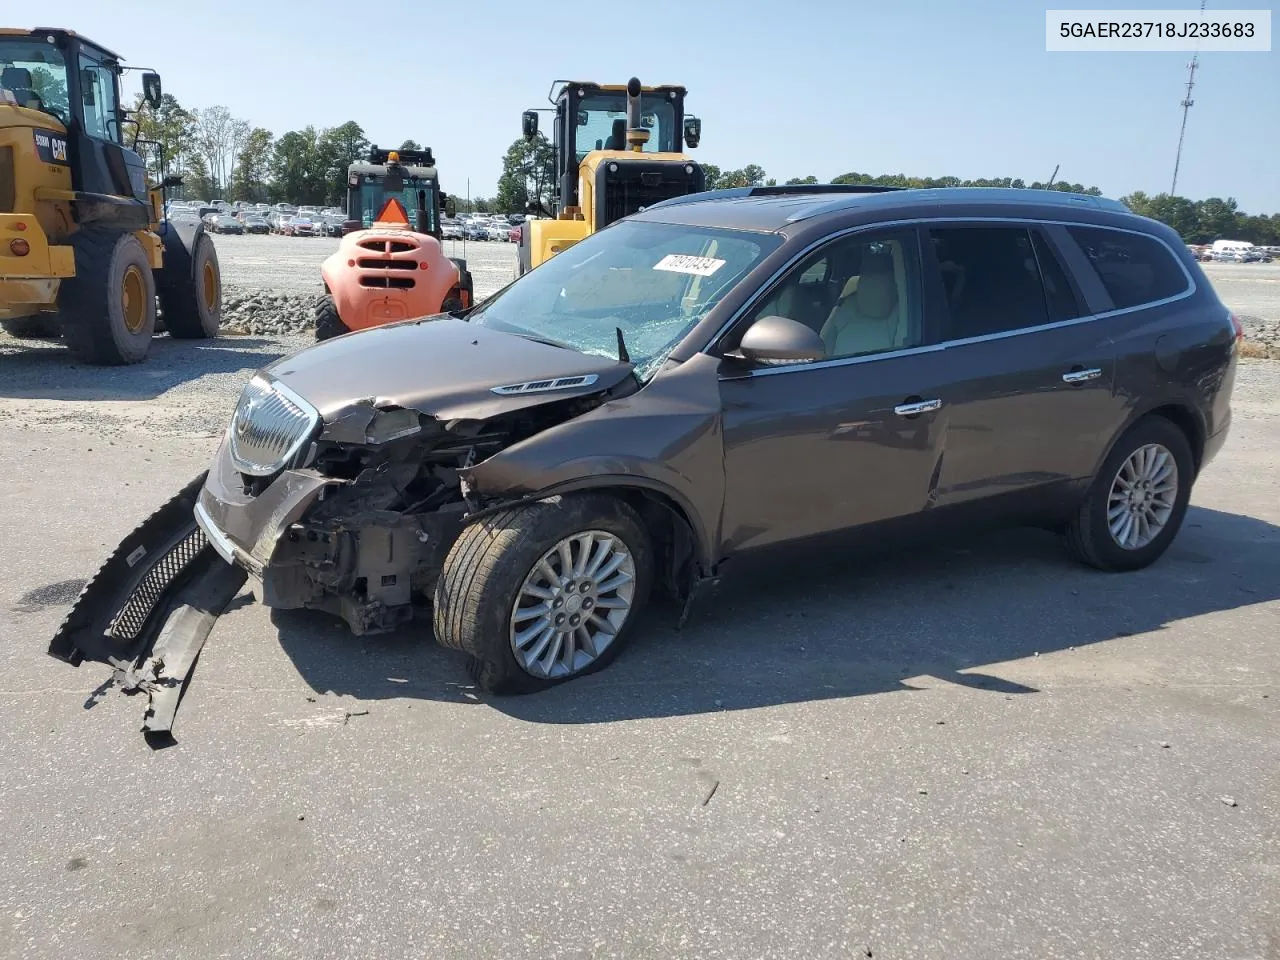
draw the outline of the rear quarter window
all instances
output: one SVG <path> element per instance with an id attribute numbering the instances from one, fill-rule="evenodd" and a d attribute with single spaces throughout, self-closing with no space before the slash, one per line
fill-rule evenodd
<path id="1" fill-rule="evenodd" d="M 1150 236 L 1111 229 L 1073 226 L 1066 229 L 1088 258 L 1117 309 L 1129 308 L 1177 296 L 1186 292 L 1190 284 L 1184 269 L 1165 245 Z"/>

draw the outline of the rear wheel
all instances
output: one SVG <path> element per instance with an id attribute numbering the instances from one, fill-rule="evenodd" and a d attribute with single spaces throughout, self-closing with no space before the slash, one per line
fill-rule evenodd
<path id="1" fill-rule="evenodd" d="M 341 320 L 335 302 L 331 296 L 324 296 L 316 307 L 316 326 L 315 335 L 317 342 L 322 341 L 351 332 Z"/>
<path id="2" fill-rule="evenodd" d="M 30 317 L 0 321 L 0 325 L 10 336 L 26 339 L 55 339 L 61 335 L 61 329 L 56 318 L 48 315 L 39 315 Z"/>
<path id="3" fill-rule="evenodd" d="M 195 234 L 190 250 L 180 244 L 168 244 L 165 251 L 165 267 L 159 276 L 158 285 L 165 326 L 171 336 L 181 339 L 204 339 L 218 336 L 221 317 L 221 296 L 220 267 L 213 241 L 203 230 Z"/>
<path id="4" fill-rule="evenodd" d="M 156 324 L 156 294 L 154 278 L 144 248 L 135 236 L 120 231 L 88 228 L 74 235 L 72 241 L 75 256 L 76 276 L 63 281 L 59 299 L 59 311 L 64 340 L 73 354 L 84 362 L 100 365 L 119 365 L 139 362 L 146 357 Z"/>
<path id="5" fill-rule="evenodd" d="M 555 498 L 485 517 L 468 526 L 450 550 L 435 588 L 434 625 L 437 642 L 471 655 L 470 670 L 480 688 L 500 695 L 532 692 L 603 668 L 618 655 L 647 599 L 652 570 L 650 542 L 640 517 L 622 501 L 608 495 L 592 494 Z"/>
<path id="6" fill-rule="evenodd" d="M 1136 570 L 1152 563 L 1163 554 L 1177 534 L 1184 519 L 1196 470 L 1191 447 L 1182 429 L 1161 416 L 1150 416 L 1138 422 L 1119 440 L 1098 473 L 1080 509 L 1069 522 L 1064 536 L 1071 553 L 1084 563 L 1106 571 Z"/>

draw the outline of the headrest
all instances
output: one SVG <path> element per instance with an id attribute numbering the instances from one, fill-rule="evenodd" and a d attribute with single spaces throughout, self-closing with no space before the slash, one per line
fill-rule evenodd
<path id="1" fill-rule="evenodd" d="M 859 313 L 870 318 L 883 319 L 889 316 L 896 307 L 897 293 L 892 258 L 886 255 L 879 254 L 866 257 L 855 296 Z"/>
<path id="2" fill-rule="evenodd" d="M 0 71 L 0 85 L 15 91 L 21 89 L 31 89 L 31 74 L 28 69 L 17 67 L 8 67 Z"/>

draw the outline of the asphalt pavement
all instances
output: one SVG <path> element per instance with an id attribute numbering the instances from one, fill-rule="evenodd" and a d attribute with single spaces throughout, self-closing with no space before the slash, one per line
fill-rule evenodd
<path id="1" fill-rule="evenodd" d="M 144 699 L 92 693 L 108 674 L 100 665 L 71 669 L 43 652 L 74 594 L 124 533 L 208 463 L 222 405 L 256 360 L 248 355 L 171 396 L 67 400 L 65 417 L 0 419 L 1 633 L 7 670 L 0 693 L 0 956 L 16 958 L 758 958 L 1277 958 L 1280 943 L 1280 364 L 1244 363 L 1237 384 L 1233 436 L 1198 484 L 1185 528 L 1163 561 L 1141 573 L 1107 576 L 1074 565 L 1046 533 L 1022 532 L 880 558 L 816 557 L 808 565 L 743 570 L 679 632 L 663 607 L 610 669 L 543 695 L 503 700 L 476 694 L 457 656 L 432 644 L 426 625 L 360 641 L 323 615 L 275 615 L 242 596 L 213 631 L 177 719 L 175 746 L 152 752 L 138 731 Z M 193 422 L 144 412 L 181 406 L 200 394 L 208 410 Z"/>

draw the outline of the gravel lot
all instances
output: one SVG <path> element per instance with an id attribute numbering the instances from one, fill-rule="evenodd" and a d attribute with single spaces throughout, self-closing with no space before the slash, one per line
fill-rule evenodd
<path id="1" fill-rule="evenodd" d="M 115 370 L 70 367 L 61 348 L 0 342 L 0 530 L 0 636 L 8 669 L 0 694 L 0 958 L 344 957 L 906 958 L 1209 957 L 1276 960 L 1280 940 L 1280 363 L 1246 360 L 1239 368 L 1232 439 L 1198 484 L 1186 527 L 1164 560 L 1140 574 L 1103 576 L 1069 563 L 1049 536 L 1021 531 L 954 548 L 856 561 L 828 557 L 804 569 L 743 571 L 679 633 L 661 608 L 619 661 L 601 674 L 540 696 L 494 701 L 476 695 L 457 659 L 414 629 L 356 641 L 326 617 L 275 615 L 242 597 L 214 631 L 178 718 L 178 746 L 152 754 L 138 733 L 139 698 L 85 699 L 107 674 L 96 664 L 74 671 L 43 653 L 69 602 L 121 535 L 206 465 L 241 384 L 253 368 L 310 341 L 299 335 L 178 343 L 161 338 L 147 364 Z M 334 240 L 217 238 L 229 287 L 268 282 L 280 293 L 312 293 L 318 264 Z M 1228 305 L 1263 324 L 1280 322 L 1280 266 L 1206 265 Z M 481 296 L 507 282 L 514 250 L 505 244 L 466 245 Z"/>

